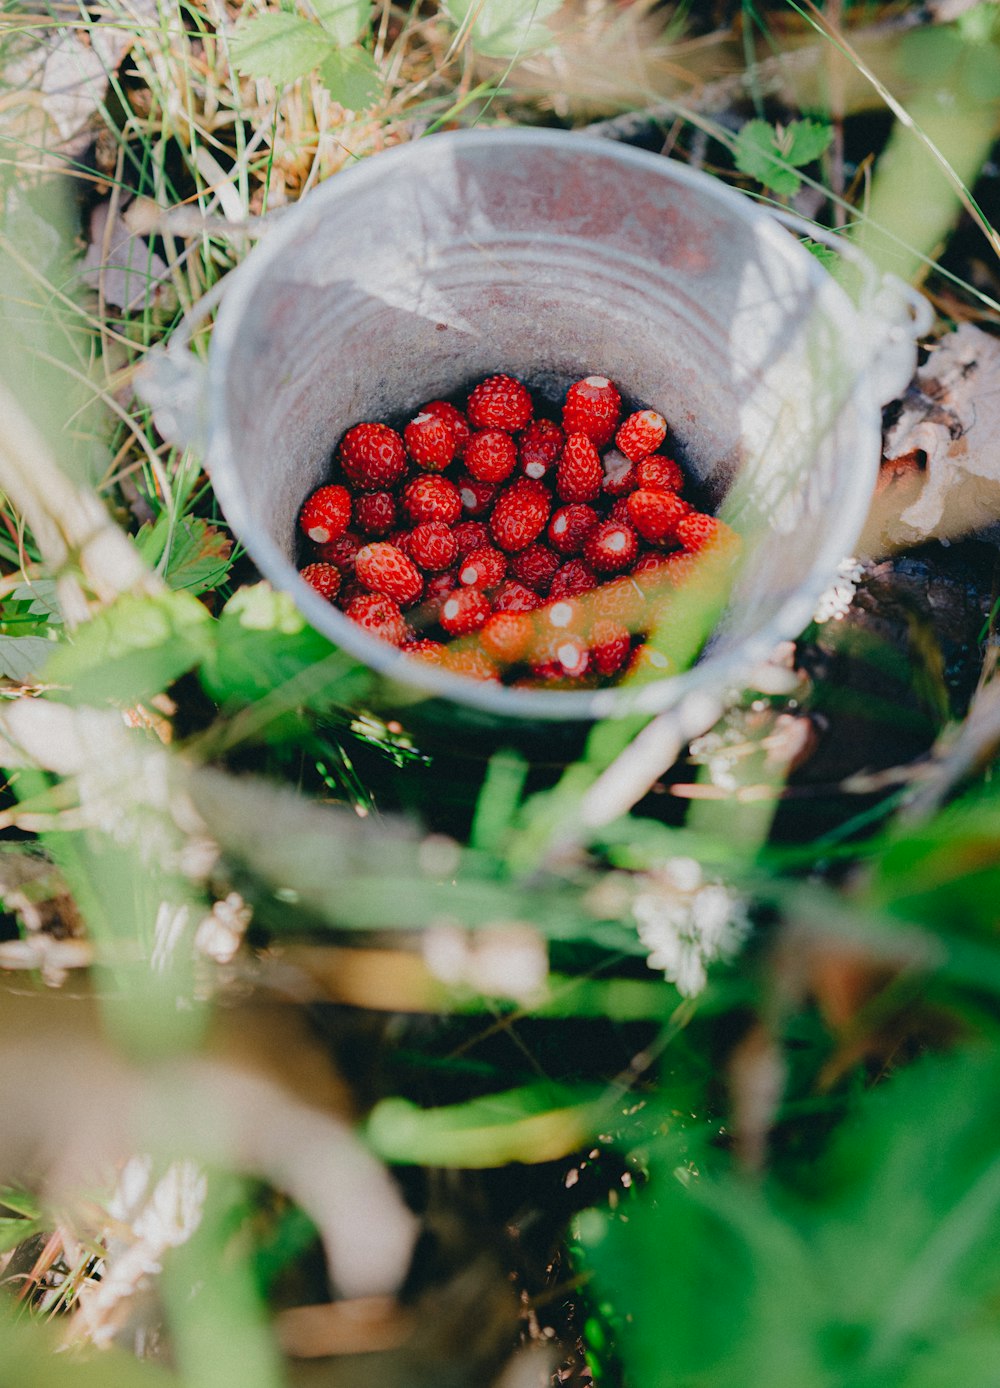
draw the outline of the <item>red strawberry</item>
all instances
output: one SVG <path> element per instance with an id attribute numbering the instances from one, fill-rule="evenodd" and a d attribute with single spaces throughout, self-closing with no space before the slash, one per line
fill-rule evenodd
<path id="1" fill-rule="evenodd" d="M 488 378 L 475 387 L 468 397 L 467 415 L 470 423 L 477 429 L 488 429 L 495 428 L 513 432 L 524 428 L 532 417 L 533 407 L 529 392 L 520 382 L 503 373 Z"/>
<path id="2" fill-rule="evenodd" d="M 488 526 L 483 521 L 462 521 L 453 528 L 452 533 L 456 542 L 458 559 L 465 559 L 473 550 L 490 545 L 490 535 Z"/>
<path id="3" fill-rule="evenodd" d="M 504 611 L 496 612 L 489 618 L 480 631 L 480 641 L 483 648 L 492 659 L 504 665 L 512 665 L 522 660 L 528 652 L 534 637 L 534 624 L 531 616 L 526 613 Z"/>
<path id="4" fill-rule="evenodd" d="M 356 524 L 367 535 L 384 536 L 395 526 L 397 516 L 396 500 L 391 492 L 381 491 L 356 496 L 354 504 Z"/>
<path id="5" fill-rule="evenodd" d="M 487 516 L 492 508 L 494 500 L 499 489 L 496 484 L 480 480 L 468 475 L 464 475 L 458 478 L 457 485 L 459 490 L 462 510 L 467 517 L 474 519 Z"/>
<path id="6" fill-rule="evenodd" d="M 598 525 L 589 533 L 584 546 L 584 559 L 597 573 L 611 573 L 630 568 L 636 558 L 638 543 L 635 531 L 627 525 L 609 520 Z"/>
<path id="7" fill-rule="evenodd" d="M 666 422 L 663 416 L 653 410 L 643 410 L 630 415 L 619 428 L 615 436 L 617 448 L 634 463 L 656 451 L 666 436 Z"/>
<path id="8" fill-rule="evenodd" d="M 623 495 L 616 499 L 609 513 L 607 518 L 612 521 L 631 525 L 630 515 L 628 509 L 628 495 Z"/>
<path id="9" fill-rule="evenodd" d="M 318 593 L 323 597 L 331 601 L 336 596 L 341 584 L 341 574 L 339 569 L 328 563 L 308 563 L 300 572 L 300 576 Z"/>
<path id="10" fill-rule="evenodd" d="M 352 531 L 347 531 L 339 538 L 317 546 L 317 558 L 323 562 L 333 564 L 345 575 L 353 574 L 356 555 L 363 542 L 360 536 Z"/>
<path id="11" fill-rule="evenodd" d="M 556 489 L 560 498 L 565 502 L 582 503 L 593 501 L 600 495 L 604 474 L 600 456 L 591 440 L 585 434 L 570 434 L 557 469 Z"/>
<path id="12" fill-rule="evenodd" d="M 466 587 L 455 589 L 441 604 L 440 625 L 451 635 L 465 635 L 479 629 L 491 615 L 492 609 L 489 601 L 479 589 Z"/>
<path id="13" fill-rule="evenodd" d="M 614 624 L 624 626 L 629 630 L 636 630 L 641 620 L 646 601 L 644 591 L 637 578 L 630 576 L 616 579 L 603 584 L 594 591 L 591 601 L 594 613 L 598 619 L 610 619 Z M 646 556 L 655 559 L 658 564 L 662 563 L 662 556 Z"/>
<path id="14" fill-rule="evenodd" d="M 365 422 L 348 429 L 340 445 L 339 455 L 344 474 L 355 487 L 363 491 L 378 491 L 390 487 L 404 475 L 407 469 L 407 457 L 403 441 L 397 432 L 385 424 L 374 422 Z"/>
<path id="15" fill-rule="evenodd" d="M 586 563 L 579 559 L 571 559 L 561 566 L 553 578 L 550 587 L 550 599 L 566 598 L 590 591 L 598 585 L 596 576 Z"/>
<path id="16" fill-rule="evenodd" d="M 662 553 L 646 553 L 638 559 L 632 571 L 631 580 L 646 593 L 653 593 L 670 584 L 668 556 Z"/>
<path id="17" fill-rule="evenodd" d="M 474 647 L 450 646 L 445 648 L 441 661 L 443 667 L 452 673 L 463 677 L 484 681 L 490 681 L 499 679 L 499 673 L 484 651 Z"/>
<path id="18" fill-rule="evenodd" d="M 479 481 L 497 483 L 506 479 L 513 471 L 517 461 L 517 448 L 511 436 L 499 429 L 487 429 L 473 434 L 468 444 L 465 455 L 465 464 L 470 476 Z"/>
<path id="19" fill-rule="evenodd" d="M 635 467 L 635 472 L 638 488 L 653 490 L 671 491 L 680 492 L 684 483 L 684 473 L 675 460 L 661 455 L 652 455 L 640 461 Z"/>
<path id="20" fill-rule="evenodd" d="M 420 412 L 404 428 L 404 441 L 410 456 L 417 465 L 429 471 L 441 471 L 448 467 L 455 455 L 456 443 L 454 432 L 448 424 L 435 414 Z"/>
<path id="21" fill-rule="evenodd" d="M 408 534 L 404 550 L 422 570 L 429 571 L 438 571 L 446 569 L 458 559 L 458 545 L 453 531 L 442 522 L 429 521 L 419 524 Z"/>
<path id="22" fill-rule="evenodd" d="M 367 593 L 354 598 L 346 608 L 346 615 L 370 633 L 398 647 L 409 638 L 410 632 L 397 604 L 390 598 L 380 593 Z"/>
<path id="23" fill-rule="evenodd" d="M 573 384 L 568 390 L 563 410 L 563 425 L 567 434 L 579 433 L 588 436 L 596 446 L 600 447 L 610 441 L 620 418 L 621 396 L 614 384 L 604 377 L 595 375 L 587 377 Z"/>
<path id="24" fill-rule="evenodd" d="M 594 622 L 590 635 L 590 643 L 593 662 L 597 672 L 602 676 L 609 677 L 618 672 L 625 664 L 631 651 L 631 637 L 627 628 L 611 620 L 602 619 Z"/>
<path id="25" fill-rule="evenodd" d="M 637 483 L 635 467 L 622 453 L 615 449 L 610 449 L 603 456 L 602 463 L 604 470 L 604 478 L 602 484 L 603 495 L 619 498 L 624 496 L 636 489 Z"/>
<path id="26" fill-rule="evenodd" d="M 428 639 L 407 642 L 402 648 L 405 654 L 432 664 L 439 664 L 446 648 L 443 643 Z"/>
<path id="27" fill-rule="evenodd" d="M 455 457 L 463 458 L 467 443 L 471 435 L 471 431 L 465 415 L 453 405 L 445 401 L 435 400 L 421 407 L 420 414 L 429 414 L 442 420 L 451 430 L 455 439 Z"/>
<path id="28" fill-rule="evenodd" d="M 345 533 L 350 523 L 352 506 L 351 495 L 345 487 L 337 485 L 323 486 L 312 493 L 303 504 L 299 517 L 299 523 L 302 530 L 314 543 L 323 544 L 336 540 Z"/>
<path id="29" fill-rule="evenodd" d="M 534 610 L 540 606 L 542 600 L 537 594 L 520 582 L 508 580 L 499 587 L 493 595 L 493 612 L 527 613 Z"/>
<path id="30" fill-rule="evenodd" d="M 429 625 L 439 620 L 441 605 L 458 586 L 457 573 L 453 568 L 439 574 L 435 574 L 426 581 L 423 598 L 419 611 L 419 620 L 415 617 L 418 625 Z"/>
<path id="31" fill-rule="evenodd" d="M 359 580 L 370 590 L 391 598 L 401 607 L 410 605 L 418 599 L 424 587 L 422 575 L 409 558 L 399 548 L 384 542 L 376 542 L 359 549 L 356 561 L 356 573 Z"/>
<path id="32" fill-rule="evenodd" d="M 548 681 L 561 680 L 567 677 L 576 679 L 584 675 L 590 666 L 591 656 L 585 641 L 579 636 L 569 633 L 551 637 L 537 644 L 532 670 L 536 677 Z"/>
<path id="33" fill-rule="evenodd" d="M 676 537 L 678 522 L 693 509 L 674 493 L 641 489 L 628 496 L 627 507 L 630 521 L 634 529 L 646 540 L 657 542 Z"/>
<path id="34" fill-rule="evenodd" d="M 661 579 L 665 579 L 670 586 L 677 588 L 689 581 L 700 569 L 699 557 L 694 553 L 682 549 L 665 556 L 661 573 Z"/>
<path id="35" fill-rule="evenodd" d="M 554 513 L 547 528 L 547 538 L 550 545 L 561 554 L 570 555 L 579 553 L 583 548 L 586 538 L 598 523 L 598 514 L 592 507 L 579 503 L 574 503 L 560 508 Z"/>
<path id="36" fill-rule="evenodd" d="M 461 513 L 461 500 L 458 490 L 452 482 L 440 475 L 424 474 L 408 482 L 403 492 L 403 507 L 415 525 L 429 521 L 437 521 L 450 526 L 457 521 Z"/>
<path id="37" fill-rule="evenodd" d="M 490 531 L 495 542 L 503 551 L 512 552 L 525 548 L 539 537 L 548 519 L 551 503 L 548 491 L 541 483 L 523 478 L 516 481 L 503 491 L 496 502 L 490 521 Z"/>
<path id="38" fill-rule="evenodd" d="M 560 557 L 543 544 L 536 543 L 514 555 L 510 562 L 510 571 L 514 578 L 539 594 L 547 594 L 552 578 L 562 563 Z"/>
<path id="39" fill-rule="evenodd" d="M 676 536 L 686 551 L 695 552 L 711 550 L 713 553 L 726 551 L 735 552 L 739 545 L 739 538 L 736 532 L 724 522 L 715 517 L 693 511 L 681 519 L 676 526 Z"/>
<path id="40" fill-rule="evenodd" d="M 521 473 L 530 478 L 540 480 L 558 460 L 565 443 L 565 433 L 556 423 L 546 419 L 538 419 L 531 422 L 519 437 L 518 446 Z"/>
<path id="41" fill-rule="evenodd" d="M 538 628 L 545 636 L 554 632 L 570 632 L 581 636 L 585 633 L 588 622 L 587 610 L 582 603 L 571 598 L 562 598 L 550 602 L 537 613 Z"/>
<path id="42" fill-rule="evenodd" d="M 459 567 L 459 580 L 462 585 L 488 589 L 496 586 L 504 579 L 507 569 L 507 559 L 503 552 L 490 546 L 486 546 L 473 551 Z"/>

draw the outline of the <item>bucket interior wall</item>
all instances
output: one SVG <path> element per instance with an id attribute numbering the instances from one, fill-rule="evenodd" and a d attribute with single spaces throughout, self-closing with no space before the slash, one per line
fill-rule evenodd
<path id="1" fill-rule="evenodd" d="M 629 164 L 612 145 L 606 159 L 546 145 L 431 140 L 408 150 L 408 163 L 382 156 L 333 180 L 306 200 L 299 222 L 236 304 L 224 307 L 226 438 L 246 514 L 292 560 L 296 515 L 307 492 L 327 479 L 331 451 L 346 428 L 361 420 L 393 418 L 497 370 L 559 388 L 588 373 L 610 375 L 629 396 L 666 414 L 682 460 L 744 534 L 747 560 L 716 644 L 727 645 L 766 625 L 836 540 L 831 520 L 855 483 L 841 460 L 866 432 L 856 415 L 846 300 L 788 234 L 760 217 L 742 219 L 683 181 L 650 178 L 647 164 Z M 346 620 L 331 609 L 332 636 Z"/>

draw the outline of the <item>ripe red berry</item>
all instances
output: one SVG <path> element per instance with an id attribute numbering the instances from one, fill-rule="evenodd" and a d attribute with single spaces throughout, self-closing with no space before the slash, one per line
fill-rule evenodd
<path id="1" fill-rule="evenodd" d="M 513 665 L 523 660 L 531 647 L 535 631 L 533 619 L 529 614 L 521 612 L 503 611 L 494 613 L 485 623 L 480 632 L 480 643 L 490 658 L 504 665 Z"/>
<path id="2" fill-rule="evenodd" d="M 539 631 L 544 635 L 569 632 L 581 636 L 585 634 L 588 624 L 588 611 L 581 602 L 569 597 L 565 597 L 550 601 L 537 614 L 536 619 Z"/>
<path id="3" fill-rule="evenodd" d="M 396 500 L 392 493 L 385 491 L 380 491 L 356 496 L 354 505 L 356 525 L 365 535 L 384 536 L 392 529 L 396 522 L 397 516 Z"/>
<path id="4" fill-rule="evenodd" d="M 631 577 L 647 594 L 653 595 L 667 588 L 676 586 L 677 579 L 684 572 L 677 569 L 677 559 L 685 559 L 688 564 L 688 572 L 693 566 L 695 561 L 682 549 L 671 554 L 649 553 L 640 557 L 633 569 Z"/>
<path id="5" fill-rule="evenodd" d="M 581 637 L 570 633 L 553 636 L 537 643 L 533 671 L 536 677 L 547 681 L 579 678 L 585 674 L 590 666 L 591 656 L 586 643 Z"/>
<path id="6" fill-rule="evenodd" d="M 602 489 L 603 494 L 615 498 L 621 498 L 636 489 L 637 483 L 635 467 L 622 453 L 615 449 L 610 449 L 603 456 L 602 463 L 604 470 Z"/>
<path id="7" fill-rule="evenodd" d="M 447 646 L 441 658 L 441 665 L 451 673 L 467 678 L 483 681 L 491 681 L 499 679 L 499 672 L 483 650 L 473 646 Z"/>
<path id="8" fill-rule="evenodd" d="M 630 415 L 619 428 L 615 436 L 615 441 L 618 448 L 631 461 L 636 462 L 655 452 L 666 436 L 666 422 L 663 416 L 653 410 L 643 410 Z"/>
<path id="9" fill-rule="evenodd" d="M 473 434 L 468 444 L 465 455 L 465 464 L 470 476 L 477 480 L 496 484 L 506 479 L 513 471 L 517 461 L 517 448 L 510 435 L 498 429 L 487 429 Z"/>
<path id="10" fill-rule="evenodd" d="M 379 491 L 390 487 L 404 475 L 407 469 L 407 457 L 403 441 L 397 432 L 385 424 L 374 422 L 365 422 L 348 429 L 340 445 L 339 456 L 344 474 L 355 487 L 363 491 Z"/>
<path id="11" fill-rule="evenodd" d="M 597 585 L 597 577 L 585 562 L 579 559 L 571 559 L 561 566 L 552 579 L 549 595 L 551 600 L 569 597 L 593 590 Z"/>
<path id="12" fill-rule="evenodd" d="M 300 570 L 300 575 L 315 591 L 328 600 L 333 600 L 341 585 L 341 574 L 339 569 L 328 563 L 310 563 Z"/>
<path id="13" fill-rule="evenodd" d="M 448 467 L 455 455 L 456 443 L 453 429 L 443 420 L 434 414 L 420 412 L 404 428 L 404 441 L 411 458 L 420 467 L 430 471 L 441 471 Z"/>
<path id="14" fill-rule="evenodd" d="M 533 408 L 530 394 L 522 383 L 502 373 L 488 378 L 476 386 L 470 394 L 468 400 L 467 413 L 470 424 L 477 429 L 495 428 L 513 432 L 524 428 L 532 418 Z"/>
<path id="15" fill-rule="evenodd" d="M 428 639 L 421 639 L 415 641 L 407 642 L 402 648 L 407 655 L 434 664 L 439 664 L 446 648 L 443 643 Z"/>
<path id="16" fill-rule="evenodd" d="M 392 599 L 380 593 L 371 592 L 355 597 L 347 606 L 346 615 L 373 635 L 398 647 L 409 638 L 410 632 L 398 606 Z"/>
<path id="17" fill-rule="evenodd" d="M 592 657 L 597 673 L 604 677 L 609 677 L 615 674 L 625 665 L 631 650 L 631 637 L 628 628 L 607 618 L 594 621 L 590 635 L 590 644 Z"/>
<path id="18" fill-rule="evenodd" d="M 547 419 L 532 420 L 518 438 L 518 447 L 520 470 L 526 477 L 539 480 L 556 464 L 565 444 L 565 433 L 556 423 Z"/>
<path id="19" fill-rule="evenodd" d="M 581 552 L 587 537 L 598 523 L 598 514 L 592 507 L 579 503 L 573 503 L 559 508 L 550 519 L 547 529 L 547 539 L 552 548 L 563 555 L 573 555 Z"/>
<path id="20" fill-rule="evenodd" d="M 424 586 L 420 572 L 408 557 L 396 546 L 383 542 L 376 542 L 359 549 L 356 561 L 356 575 L 360 582 L 371 591 L 380 593 L 391 598 L 401 607 L 409 606 L 419 598 Z"/>
<path id="21" fill-rule="evenodd" d="M 514 578 L 539 594 L 547 593 L 553 577 L 562 562 L 561 557 L 543 544 L 536 543 L 512 556 L 510 563 L 510 572 Z"/>
<path id="22" fill-rule="evenodd" d="M 724 522 L 715 517 L 693 511 L 681 519 L 676 526 L 676 535 L 684 550 L 691 552 L 711 551 L 720 554 L 726 551 L 735 552 L 739 545 L 739 538 L 736 532 Z"/>
<path id="23" fill-rule="evenodd" d="M 488 526 L 483 521 L 461 521 L 453 528 L 452 533 L 456 542 L 458 559 L 465 559 L 473 550 L 490 545 L 490 535 Z"/>
<path id="24" fill-rule="evenodd" d="M 352 531 L 347 531 L 339 538 L 317 546 L 316 552 L 319 560 L 335 565 L 345 575 L 353 574 L 356 555 L 363 542 L 360 536 Z"/>
<path id="25" fill-rule="evenodd" d="M 299 517 L 300 528 L 315 544 L 324 544 L 337 539 L 347 530 L 351 518 L 352 504 L 351 495 L 344 486 L 330 485 L 319 488 L 308 497 L 302 507 Z"/>
<path id="26" fill-rule="evenodd" d="M 629 519 L 634 529 L 645 539 L 652 542 L 658 542 L 676 537 L 678 522 L 693 509 L 675 493 L 641 489 L 631 494 L 627 501 Z"/>
<path id="27" fill-rule="evenodd" d="M 466 587 L 457 589 L 450 593 L 441 605 L 440 622 L 445 631 L 454 636 L 466 635 L 479 629 L 491 615 L 492 609 L 489 601 L 479 589 Z"/>
<path id="28" fill-rule="evenodd" d="M 408 534 L 405 544 L 405 552 L 422 570 L 435 572 L 446 569 L 458 559 L 459 548 L 454 533 L 445 523 L 432 521 L 419 524 Z"/>
<path id="29" fill-rule="evenodd" d="M 441 573 L 433 575 L 427 579 L 419 612 L 420 618 L 418 625 L 429 624 L 439 621 L 441 605 L 458 586 L 457 571 L 452 568 Z"/>
<path id="30" fill-rule="evenodd" d="M 485 518 L 490 512 L 499 489 L 497 484 L 480 480 L 467 474 L 458 478 L 457 483 L 459 491 L 462 510 L 465 516 L 471 519 Z"/>
<path id="31" fill-rule="evenodd" d="M 507 569 L 507 559 L 503 552 L 490 546 L 486 546 L 473 551 L 462 563 L 459 568 L 459 580 L 462 585 L 488 589 L 496 586 L 504 579 Z"/>
<path id="32" fill-rule="evenodd" d="M 490 520 L 490 531 L 495 542 L 503 551 L 512 552 L 525 548 L 539 537 L 547 522 L 551 505 L 549 493 L 541 483 L 523 478 L 517 480 L 501 493 L 495 504 Z"/>
<path id="33" fill-rule="evenodd" d="M 608 515 L 607 519 L 617 522 L 631 525 L 630 515 L 628 509 L 628 495 L 622 495 L 614 503 Z"/>
<path id="34" fill-rule="evenodd" d="M 451 430 L 455 440 L 455 457 L 462 458 L 471 433 L 469 424 L 464 414 L 458 408 L 446 401 L 435 400 L 421 407 L 420 414 L 429 414 L 443 421 Z"/>
<path id="35" fill-rule="evenodd" d="M 668 490 L 678 492 L 683 488 L 684 478 L 682 470 L 675 460 L 662 455 L 652 455 L 635 464 L 636 487 L 649 490 Z"/>
<path id="36" fill-rule="evenodd" d="M 541 605 L 542 599 L 534 592 L 523 584 L 514 580 L 508 580 L 499 587 L 493 595 L 493 612 L 504 612 L 525 613 L 533 611 Z"/>
<path id="37" fill-rule="evenodd" d="M 596 617 L 600 619 L 608 619 L 633 631 L 638 629 L 646 603 L 645 593 L 634 574 L 603 584 L 595 590 L 590 600 Z M 661 564 L 662 555 L 646 556 Z"/>
<path id="38" fill-rule="evenodd" d="M 590 532 L 584 546 L 584 559 L 597 573 L 611 573 L 630 568 L 637 556 L 638 542 L 635 531 L 626 524 L 609 520 L 601 523 Z"/>
<path id="39" fill-rule="evenodd" d="M 437 521 L 450 526 L 457 521 L 461 513 L 461 500 L 458 490 L 452 482 L 442 476 L 431 474 L 424 474 L 408 482 L 403 492 L 403 508 L 415 525 L 429 521 Z"/>
<path id="40" fill-rule="evenodd" d="M 604 474 L 600 456 L 591 440 L 585 434 L 570 434 L 557 468 L 556 489 L 560 498 L 565 502 L 582 503 L 593 501 L 600 495 Z"/>
<path id="41" fill-rule="evenodd" d="M 605 377 L 594 374 L 576 382 L 568 389 L 563 410 L 563 425 L 567 434 L 581 433 L 587 435 L 598 448 L 612 439 L 620 417 L 621 397 L 615 385 Z"/>

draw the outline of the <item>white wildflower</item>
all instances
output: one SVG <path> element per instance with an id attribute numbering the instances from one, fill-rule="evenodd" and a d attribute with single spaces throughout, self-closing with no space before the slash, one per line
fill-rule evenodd
<path id="1" fill-rule="evenodd" d="M 424 931 L 422 946 L 424 961 L 431 973 L 450 987 L 463 986 L 488 996 L 508 998 L 524 1004 L 539 996 L 544 987 L 548 970 L 547 950 L 544 941 L 532 926 L 516 922 L 483 927 L 475 931 L 467 931 L 450 922 L 443 922 Z"/>
<path id="2" fill-rule="evenodd" d="M 210 913 L 202 919 L 196 931 L 194 944 L 197 951 L 218 963 L 228 963 L 236 954 L 252 916 L 252 910 L 238 892 L 230 892 L 224 900 L 215 902 Z"/>
<path id="3" fill-rule="evenodd" d="M 648 951 L 648 967 L 661 971 L 685 997 L 696 996 L 707 984 L 707 966 L 715 961 L 731 959 L 740 951 L 750 931 L 745 903 L 722 884 L 705 881 L 700 866 L 690 858 L 669 859 L 657 873 L 646 876 L 646 888 L 634 900 L 632 908 L 640 940 Z"/>
<path id="4" fill-rule="evenodd" d="M 864 566 L 854 557 L 847 557 L 839 564 L 836 576 L 833 582 L 820 597 L 813 618 L 814 622 L 822 624 L 832 620 L 842 620 L 850 608 L 859 583 L 864 573 Z"/>

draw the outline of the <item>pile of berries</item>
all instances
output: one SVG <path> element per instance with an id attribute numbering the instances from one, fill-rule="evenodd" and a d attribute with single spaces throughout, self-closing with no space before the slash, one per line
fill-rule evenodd
<path id="1" fill-rule="evenodd" d="M 588 688 L 665 664 L 664 657 L 644 640 L 664 613 L 663 603 L 707 557 L 728 566 L 739 547 L 735 531 L 683 498 L 684 472 L 662 449 L 668 433 L 664 417 L 650 408 L 625 414 L 619 389 L 606 377 L 590 375 L 568 388 L 559 423 L 540 412 L 527 387 L 509 375 L 494 375 L 474 386 L 463 409 L 441 399 L 425 404 L 400 432 L 382 422 L 361 422 L 346 431 L 335 456 L 335 479 L 308 496 L 298 518 L 312 560 L 300 568 L 303 579 L 367 631 L 414 656 L 475 679 Z"/>

